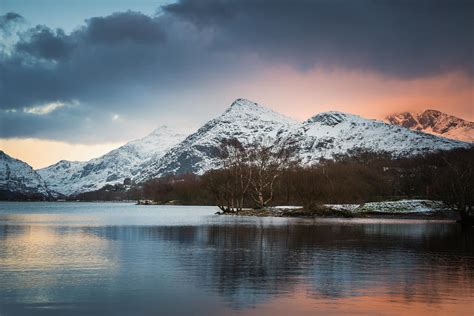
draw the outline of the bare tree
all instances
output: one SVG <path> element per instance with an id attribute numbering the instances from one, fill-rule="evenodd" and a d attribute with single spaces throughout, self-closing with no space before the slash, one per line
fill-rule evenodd
<path id="1" fill-rule="evenodd" d="M 440 154 L 442 162 L 438 166 L 435 171 L 434 182 L 434 195 L 441 200 L 452 209 L 459 212 L 462 222 L 474 222 L 473 206 L 474 204 L 474 148 L 466 150 L 456 150 L 449 152 Z"/>
<path id="2" fill-rule="evenodd" d="M 225 212 L 236 212 L 241 211 L 244 205 L 246 195 L 249 188 L 252 175 L 252 170 L 249 166 L 249 153 L 239 141 L 235 139 L 230 139 L 222 142 L 219 148 L 220 169 L 208 172 L 205 176 L 208 188 L 215 198 L 219 208 Z"/>
<path id="3" fill-rule="evenodd" d="M 295 147 L 288 139 L 273 140 L 269 139 L 253 141 L 250 145 L 245 146 L 237 140 L 232 139 L 223 141 L 219 148 L 220 169 L 211 171 L 204 175 L 209 190 L 214 197 L 219 208 L 225 212 L 237 212 L 242 210 L 247 198 L 250 198 L 254 205 L 258 208 L 263 208 L 274 199 L 274 188 L 276 181 L 283 173 L 288 168 L 297 162 L 294 157 Z"/>
<path id="4" fill-rule="evenodd" d="M 295 155 L 295 145 L 288 139 L 281 139 L 277 140 L 265 139 L 266 140 L 255 141 L 250 145 L 248 150 L 249 164 L 250 169 L 253 170 L 250 180 L 250 187 L 251 185 L 250 195 L 258 208 L 262 209 L 270 203 L 274 196 L 274 189 L 275 181 L 281 176 L 283 172 L 291 166 L 297 163 Z"/>

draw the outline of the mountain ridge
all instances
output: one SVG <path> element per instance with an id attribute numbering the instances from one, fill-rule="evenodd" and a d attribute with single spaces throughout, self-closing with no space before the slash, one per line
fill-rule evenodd
<path id="1" fill-rule="evenodd" d="M 301 122 L 247 99 L 239 98 L 226 108 L 220 116 L 210 120 L 195 132 L 186 136 L 169 127 L 161 126 L 145 137 L 130 142 L 100 157 L 84 162 L 77 162 L 62 160 L 48 167 L 37 170 L 39 176 L 43 178 L 49 190 L 69 195 L 100 189 L 107 184 L 123 183 L 126 178 L 131 178 L 136 184 L 152 178 L 173 174 L 195 173 L 202 174 L 208 170 L 219 167 L 218 148 L 223 140 L 238 139 L 244 146 L 256 141 L 287 138 L 296 144 L 298 156 L 304 165 L 316 164 L 322 159 L 330 159 L 342 154 L 346 154 L 358 149 L 376 152 L 386 152 L 399 157 L 458 148 L 467 148 L 473 144 L 448 139 L 377 120 L 367 119 L 354 114 L 335 111 L 321 112 Z"/>
<path id="2" fill-rule="evenodd" d="M 336 111 L 320 112 L 303 122 L 299 122 L 249 100 L 243 99 L 237 99 L 218 117 L 209 121 L 195 133 L 187 137 L 182 143 L 178 144 L 162 157 L 145 166 L 144 171 L 134 180 L 141 182 L 151 178 L 158 177 L 170 174 L 193 173 L 201 174 L 208 170 L 219 167 L 216 155 L 221 140 L 233 138 L 238 140 L 245 145 L 257 139 L 270 138 L 288 138 L 298 143 L 298 154 L 304 164 L 316 163 L 322 159 L 330 159 L 337 155 L 346 154 L 352 150 L 357 149 L 380 152 L 386 152 L 399 157 L 457 148 L 467 148 L 469 144 L 407 129 L 403 127 L 388 124 L 379 120 L 365 119 L 358 115 Z"/>
<path id="3" fill-rule="evenodd" d="M 474 142 L 474 123 L 440 111 L 431 109 L 427 109 L 419 112 L 402 112 L 389 115 L 384 118 L 385 121 L 393 125 L 399 125 L 409 129 L 462 141 Z"/>

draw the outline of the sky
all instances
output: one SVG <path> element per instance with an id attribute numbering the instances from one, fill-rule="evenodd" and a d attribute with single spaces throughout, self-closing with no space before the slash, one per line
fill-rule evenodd
<path id="1" fill-rule="evenodd" d="M 163 124 L 190 132 L 221 113 L 237 98 L 245 97 L 301 121 L 323 111 L 336 110 L 379 119 L 394 112 L 436 109 L 474 121 L 474 1 L 452 0 L 362 0 L 358 1 L 344 0 L 182 0 L 178 1 L 120 0 L 2 0 L 0 4 L 0 149 L 38 169 L 61 160 L 86 160 L 100 155 L 130 140 L 142 137 Z"/>

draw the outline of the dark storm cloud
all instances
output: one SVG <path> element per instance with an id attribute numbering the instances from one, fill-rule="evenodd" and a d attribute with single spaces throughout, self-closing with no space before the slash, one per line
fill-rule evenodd
<path id="1" fill-rule="evenodd" d="M 459 70 L 474 74 L 474 1 L 439 0 L 363 0 L 359 1 L 343 0 L 284 1 L 278 0 L 206 0 L 202 1 L 182 0 L 177 3 L 166 6 L 165 11 L 195 24 L 203 28 L 213 28 L 216 32 L 215 43 L 216 47 L 256 51 L 266 57 L 274 58 L 296 64 L 304 68 L 317 65 L 340 66 L 378 71 L 388 75 L 400 77 L 414 77 L 430 75 L 446 71 Z"/>
<path id="2" fill-rule="evenodd" d="M 474 75 L 473 41 L 474 1 L 380 1 L 360 0 L 306 1 L 184 0 L 163 8 L 161 15 L 151 16 L 129 11 L 102 17 L 92 17 L 70 34 L 39 25 L 16 35 L 20 38 L 9 52 L 0 52 L 0 137 L 29 136 L 71 140 L 84 131 L 84 123 L 88 116 L 104 118 L 113 113 L 136 115 L 145 109 L 136 101 L 147 91 L 153 91 L 157 95 L 181 94 L 213 76 L 219 80 L 227 80 L 235 70 L 250 75 L 255 68 L 244 56 L 259 56 L 257 63 L 267 65 L 286 63 L 303 70 L 319 67 L 337 67 L 372 71 L 400 78 L 416 78 L 452 71 L 462 71 L 469 75 Z M 36 106 L 46 106 L 52 102 L 69 103 L 76 99 L 79 104 L 76 109 L 65 108 L 34 116 L 24 110 Z M 0 27 L 6 28 L 23 19 L 15 12 L 0 17 Z M 89 121 L 91 129 L 109 125 L 93 119 Z"/>
<path id="3" fill-rule="evenodd" d="M 60 29 L 54 31 L 44 26 L 36 26 L 35 28 L 31 29 L 24 35 L 23 39 L 16 43 L 15 48 L 18 53 L 23 52 L 40 58 L 56 60 L 67 57 L 73 48 L 71 43 L 68 43 L 68 39 L 64 32 Z"/>
<path id="4" fill-rule="evenodd" d="M 33 137 L 60 139 L 74 141 L 93 135 L 96 141 L 119 139 L 128 133 L 126 129 L 114 130 L 118 126 L 118 122 L 111 122 L 111 116 L 116 113 L 136 119 L 145 108 L 142 98 L 150 91 L 169 91 L 177 85 L 184 85 L 187 78 L 193 77 L 197 68 L 209 70 L 211 55 L 203 49 L 198 36 L 188 35 L 194 29 L 189 27 L 182 31 L 182 22 L 173 21 L 166 17 L 151 17 L 140 13 L 128 11 L 103 17 L 97 17 L 86 20 L 85 25 L 66 35 L 62 30 L 52 30 L 46 26 L 37 26 L 18 34 L 19 40 L 13 47 L 13 51 L 0 53 L 0 137 Z M 75 108 L 83 110 L 60 109 L 34 115 L 28 112 L 31 107 L 45 107 L 54 102 L 69 104 L 74 101 L 78 104 Z M 86 120 L 90 129 L 84 128 Z M 165 110 L 173 104 L 164 105 Z M 97 132 L 91 134 L 91 129 Z"/>
<path id="5" fill-rule="evenodd" d="M 48 115 L 40 115 L 31 113 L 17 112 L 11 111 L 3 113 L 0 118 L 2 123 L 0 127 L 0 130 L 2 137 L 33 137 L 53 139 L 60 139 L 57 134 L 57 130 L 66 130 L 71 128 L 76 130 L 81 128 L 81 125 L 86 125 L 85 116 L 91 114 L 81 113 L 77 113 L 77 110 L 60 109 L 51 113 Z M 51 125 L 55 125 L 55 129 L 51 129 Z"/>
<path id="6" fill-rule="evenodd" d="M 99 142 L 107 141 L 118 136 L 127 136 L 127 134 L 120 134 L 129 129 L 125 122 L 118 120 L 114 120 L 111 114 L 103 111 L 97 106 L 92 106 L 75 104 L 74 102 L 62 103 L 64 106 L 57 109 L 46 114 L 41 114 L 37 111 L 17 111 L 8 111 L 0 112 L 0 136 L 7 138 L 34 138 L 55 140 L 62 141 L 66 140 L 71 143 L 92 144 Z M 143 135 L 143 131 L 141 131 L 133 137 L 139 137 Z"/>
<path id="7" fill-rule="evenodd" d="M 11 23 L 23 21 L 23 17 L 20 15 L 16 13 L 12 12 L 9 12 L 4 15 L 1 15 L 0 18 L 0 30 L 2 30 L 8 27 Z"/>
<path id="8" fill-rule="evenodd" d="M 21 34 L 14 52 L 0 61 L 1 81 L 0 107 L 4 109 L 16 109 L 56 101 L 66 101 L 71 99 L 94 101 L 104 95 L 109 94 L 111 89 L 122 88 L 131 82 L 140 85 L 142 81 L 147 82 L 146 73 L 158 70 L 160 62 L 158 45 L 163 41 L 164 37 L 158 20 L 136 12 L 123 12 L 104 17 L 88 19 L 86 25 L 68 35 L 61 30 L 54 31 L 45 26 L 37 26 Z"/>
<path id="9" fill-rule="evenodd" d="M 111 43 L 129 40 L 135 42 L 140 42 L 146 44 L 153 44 L 163 39 L 164 34 L 156 20 L 140 13 L 133 12 L 129 11 L 129 12 L 118 14 L 114 14 L 107 17 L 95 17 L 87 20 L 87 27 L 79 32 L 89 41 L 95 43 Z"/>

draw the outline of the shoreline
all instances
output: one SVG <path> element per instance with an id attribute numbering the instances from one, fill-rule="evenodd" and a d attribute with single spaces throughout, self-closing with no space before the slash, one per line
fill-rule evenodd
<path id="1" fill-rule="evenodd" d="M 323 219 L 395 219 L 418 220 L 432 220 L 436 221 L 443 220 L 447 220 L 455 222 L 459 220 L 459 216 L 454 212 L 448 211 L 445 213 L 438 213 L 438 212 L 430 214 L 424 213 L 394 213 L 372 212 L 355 214 L 348 216 L 335 212 L 328 213 L 323 215 L 321 214 L 314 214 L 310 212 L 286 213 L 268 212 L 266 211 L 257 210 L 253 211 L 229 212 L 217 212 L 216 215 L 227 216 L 258 217 L 276 217 L 289 218 L 318 219 L 316 218 Z"/>
<path id="2" fill-rule="evenodd" d="M 401 200 L 397 201 L 393 201 L 371 202 L 363 204 L 330 204 L 320 205 L 310 210 L 305 209 L 300 206 L 274 206 L 263 209 L 253 209 L 247 208 L 237 212 L 225 212 L 218 210 L 215 214 L 217 215 L 259 217 L 313 218 L 328 219 L 384 219 L 429 220 L 440 220 L 459 221 L 460 217 L 457 212 L 448 209 L 438 201 L 424 200 Z M 211 205 L 196 205 L 180 204 L 179 201 L 169 201 L 172 203 L 159 203 L 149 200 L 142 200 L 138 202 L 134 200 L 89 201 L 63 200 L 58 200 L 54 201 L 0 201 L 3 202 L 30 202 L 74 203 L 122 203 L 133 204 L 137 206 L 213 206 Z"/>
<path id="3" fill-rule="evenodd" d="M 460 220 L 459 214 L 437 201 L 423 200 L 402 200 L 398 201 L 393 201 L 373 202 L 362 204 L 331 204 L 319 205 L 309 209 L 305 209 L 304 207 L 290 206 L 269 207 L 264 209 L 243 209 L 237 212 L 226 212 L 220 211 L 215 214 L 222 215 L 240 216 L 263 217 L 321 218 L 344 218 L 348 219 L 355 218 L 406 219 L 437 220 L 451 220 L 456 221 Z"/>

